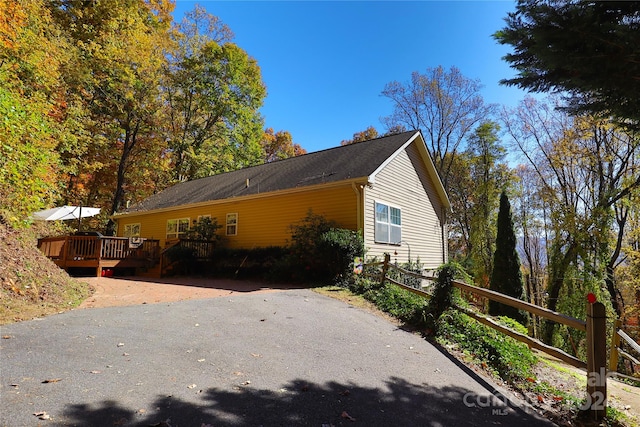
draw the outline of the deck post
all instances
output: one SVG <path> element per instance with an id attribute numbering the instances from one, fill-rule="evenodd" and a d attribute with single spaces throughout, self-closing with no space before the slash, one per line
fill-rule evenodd
<path id="1" fill-rule="evenodd" d="M 65 271 L 66 269 L 66 265 L 68 257 L 68 255 L 70 251 L 70 246 L 69 236 L 65 236 L 63 246 L 61 250 L 62 254 L 62 263 L 64 266 Z"/>
<path id="2" fill-rule="evenodd" d="M 103 245 L 103 241 L 100 237 L 96 237 L 96 241 L 95 250 L 96 251 L 95 256 L 97 260 L 97 269 L 96 273 L 97 277 L 101 277 L 102 273 L 102 265 Z"/>
<path id="3" fill-rule="evenodd" d="M 606 348 L 606 315 L 605 306 L 600 302 L 587 302 L 586 332 L 587 354 L 587 391 L 586 402 L 582 409 L 589 411 L 592 419 L 599 421 L 603 419 L 606 415 L 607 401 L 607 371 Z"/>

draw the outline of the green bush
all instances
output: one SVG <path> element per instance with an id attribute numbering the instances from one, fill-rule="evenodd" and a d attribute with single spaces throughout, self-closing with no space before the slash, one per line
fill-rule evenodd
<path id="1" fill-rule="evenodd" d="M 287 255 L 281 258 L 274 265 L 270 275 L 272 280 L 281 280 L 305 283 L 312 283 L 327 284 L 327 282 L 348 286 L 352 278 L 352 264 L 355 257 L 364 255 L 364 244 L 360 234 L 351 230 L 341 229 L 333 222 L 310 211 L 300 223 L 291 226 L 291 242 L 287 249 Z"/>
<path id="2" fill-rule="evenodd" d="M 190 275 L 195 273 L 196 261 L 196 251 L 195 249 L 179 245 L 175 245 L 167 249 L 164 253 L 165 257 L 168 259 L 169 263 L 172 267 L 172 273 L 180 275 Z"/>
<path id="3" fill-rule="evenodd" d="M 408 324 L 420 329 L 424 329 L 427 325 L 426 309 L 427 307 L 427 299 L 391 284 L 386 284 L 381 287 L 373 286 L 364 289 L 363 296 L 372 302 L 379 308 L 384 311 Z"/>
<path id="4" fill-rule="evenodd" d="M 443 343 L 455 343 L 458 347 L 478 360 L 485 363 L 503 379 L 511 383 L 516 383 L 525 378 L 534 376 L 531 368 L 538 360 L 526 344 L 520 342 L 476 321 L 468 316 L 454 309 L 448 309 L 438 320 L 438 340 Z M 513 320 L 505 317 L 500 319 L 508 326 L 521 332 L 526 332 L 526 328 Z"/>
<path id="5" fill-rule="evenodd" d="M 196 251 L 192 248 L 179 245 L 175 245 L 167 249 L 164 253 L 167 258 L 170 262 L 188 262 L 196 257 Z"/>
<path id="6" fill-rule="evenodd" d="M 208 273 L 217 276 L 236 278 L 269 278 L 270 272 L 282 257 L 286 255 L 286 249 L 282 247 L 274 246 L 268 247 L 261 247 L 249 249 L 235 248 L 216 248 L 213 258 L 208 268 Z"/>
<path id="7" fill-rule="evenodd" d="M 353 281 L 353 263 L 355 258 L 364 254 L 364 243 L 360 234 L 354 231 L 345 229 L 332 228 L 322 234 L 318 243 L 318 250 L 320 258 L 325 260 L 328 278 L 336 284 L 347 288 Z"/>
<path id="8" fill-rule="evenodd" d="M 514 384 L 533 376 L 531 368 L 537 361 L 536 357 L 526 345 L 476 321 L 452 307 L 456 305 L 466 307 L 467 305 L 461 297 L 458 289 L 452 286 L 451 280 L 462 280 L 466 282 L 470 279 L 459 264 L 449 263 L 438 268 L 438 279 L 434 285 L 431 297 L 427 299 L 391 284 L 380 285 L 376 279 L 358 278 L 352 289 L 374 303 L 378 308 L 419 329 L 436 332 L 438 342 L 453 344 L 487 366 L 503 379 Z M 498 320 L 506 326 L 523 334 L 527 333 L 526 327 L 507 317 L 502 317 Z"/>
<path id="9" fill-rule="evenodd" d="M 203 217 L 198 220 L 195 220 L 192 225 L 186 233 L 184 237 L 187 239 L 200 240 L 221 241 L 221 236 L 216 232 L 223 226 L 218 223 L 216 218 Z"/>

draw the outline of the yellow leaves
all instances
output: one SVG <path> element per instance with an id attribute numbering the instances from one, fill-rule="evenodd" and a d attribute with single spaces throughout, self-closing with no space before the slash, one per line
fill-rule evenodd
<path id="1" fill-rule="evenodd" d="M 19 2 L 15 0 L 0 0 L 0 47 L 11 50 L 16 49 L 18 34 L 25 24 L 27 13 Z"/>

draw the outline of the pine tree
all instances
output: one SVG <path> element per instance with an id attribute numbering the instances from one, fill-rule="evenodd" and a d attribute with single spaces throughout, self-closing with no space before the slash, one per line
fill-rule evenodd
<path id="1" fill-rule="evenodd" d="M 502 44 L 511 45 L 514 50 L 503 58 L 518 72 L 515 78 L 501 80 L 501 83 L 540 93 L 557 92 L 567 97 L 570 111 L 590 113 L 599 116 L 616 118 L 627 125 L 640 126 L 640 71 L 638 33 L 640 29 L 640 10 L 637 2 L 606 1 L 518 0 L 515 12 L 509 13 L 505 21 L 507 26 L 495 33 L 494 37 Z"/>
<path id="2" fill-rule="evenodd" d="M 496 249 L 494 255 L 493 269 L 490 281 L 490 289 L 519 299 L 524 299 L 524 288 L 520 266 L 519 256 L 516 250 L 516 241 L 510 204 L 505 192 L 503 191 L 500 197 L 500 204 L 497 223 L 497 230 Z M 496 316 L 507 316 L 525 324 L 527 319 L 525 314 L 513 307 L 490 300 L 489 307 L 489 314 Z"/>

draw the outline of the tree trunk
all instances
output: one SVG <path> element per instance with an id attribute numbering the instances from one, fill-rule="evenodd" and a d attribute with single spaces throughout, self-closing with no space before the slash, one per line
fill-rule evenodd
<path id="1" fill-rule="evenodd" d="M 124 186 L 126 179 L 127 165 L 132 151 L 136 143 L 137 135 L 140 125 L 140 121 L 138 120 L 132 130 L 128 121 L 125 127 L 125 135 L 122 152 L 118 166 L 116 188 L 114 194 L 110 215 L 115 214 L 123 204 L 125 195 Z M 105 230 L 107 235 L 116 235 L 116 223 L 110 219 Z"/>
<path id="2" fill-rule="evenodd" d="M 549 310 L 556 311 L 559 294 L 562 288 L 567 270 L 574 259 L 577 251 L 577 246 L 575 242 L 572 242 L 564 255 L 561 255 L 559 249 L 557 254 L 554 254 L 554 257 L 561 257 L 561 259 L 552 261 L 552 269 L 548 287 L 548 300 L 547 307 Z M 543 330 L 543 341 L 548 344 L 550 344 L 552 340 L 555 323 L 549 320 L 545 320 Z"/>

